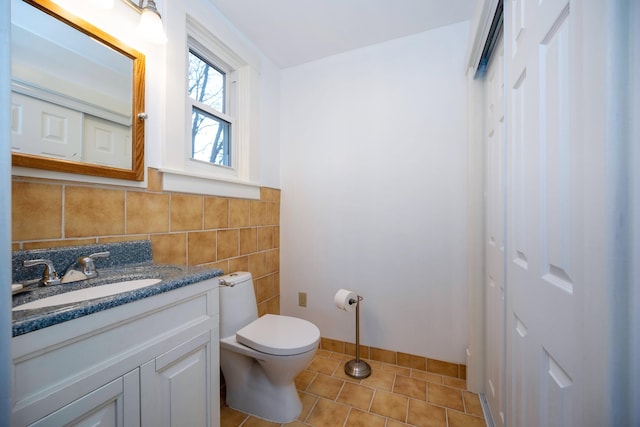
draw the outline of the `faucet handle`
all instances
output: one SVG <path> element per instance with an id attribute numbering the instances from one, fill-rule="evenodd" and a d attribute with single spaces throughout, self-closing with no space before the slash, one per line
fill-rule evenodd
<path id="1" fill-rule="evenodd" d="M 107 258 L 110 256 L 110 252 L 108 251 L 103 251 L 105 252 L 100 252 L 89 255 L 89 259 L 90 257 L 93 261 L 94 260 L 98 258 Z"/>
<path id="2" fill-rule="evenodd" d="M 87 278 L 92 278 L 97 276 L 97 271 L 95 267 L 94 260 L 98 258 L 106 258 L 110 256 L 110 251 L 101 252 L 92 254 L 88 256 L 79 257 L 77 260 L 82 266 L 84 271 L 83 272 Z"/>
<path id="3" fill-rule="evenodd" d="M 45 266 L 41 283 L 46 286 L 60 284 L 61 281 L 53 264 L 52 261 L 45 259 L 36 259 L 32 260 L 23 260 L 23 266 L 28 267 L 45 264 Z"/>

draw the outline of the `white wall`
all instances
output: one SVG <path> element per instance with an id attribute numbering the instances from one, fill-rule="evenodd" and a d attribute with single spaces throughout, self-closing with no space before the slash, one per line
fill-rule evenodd
<path id="1" fill-rule="evenodd" d="M 364 296 L 361 315 L 361 344 L 460 363 L 465 363 L 466 329 L 466 245 L 467 159 L 465 54 L 468 37 L 468 23 L 464 22 L 331 57 L 282 71 L 281 90 L 281 314 L 300 316 L 316 323 L 324 337 L 354 342 L 354 314 L 340 311 L 333 305 L 333 296 L 339 288 L 349 288 Z M 308 308 L 297 307 L 297 291 L 308 292 Z"/>
<path id="2" fill-rule="evenodd" d="M 258 136 L 260 161 L 259 164 L 261 185 L 274 188 L 281 188 L 280 169 L 280 69 L 269 60 L 264 59 L 262 65 L 260 93 L 259 122 L 259 128 L 260 132 Z"/>
<path id="3" fill-rule="evenodd" d="M 279 88 L 280 70 L 254 46 L 208 0 L 191 0 L 187 2 L 160 0 L 156 2 L 163 19 L 168 41 L 166 45 L 156 45 L 146 41 L 136 32 L 140 15 L 123 2 L 116 1 L 112 9 L 104 10 L 85 0 L 56 0 L 61 6 L 144 54 L 146 58 L 146 92 L 145 105 L 148 116 L 145 126 L 145 161 L 147 166 L 162 168 L 168 162 L 163 156 L 164 144 L 184 146 L 184 137 L 167 137 L 168 131 L 175 131 L 176 116 L 168 107 L 186 105 L 186 98 L 167 96 L 168 89 L 175 86 L 172 79 L 174 75 L 168 70 L 167 53 L 172 49 L 185 49 L 185 14 L 196 16 L 212 33 L 230 46 L 242 49 L 240 54 L 256 58 L 261 64 L 261 72 L 258 83 L 260 93 L 258 127 L 259 161 L 258 185 L 280 188 L 279 157 Z M 63 179 L 81 180 L 89 182 L 110 182 L 104 179 L 68 174 Z M 125 181 L 124 185 L 137 185 Z M 48 173 L 46 177 L 58 177 Z M 177 134 L 186 136 L 186 131 Z"/>

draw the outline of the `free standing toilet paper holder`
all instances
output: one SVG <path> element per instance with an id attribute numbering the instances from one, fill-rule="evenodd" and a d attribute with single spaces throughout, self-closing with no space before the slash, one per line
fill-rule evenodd
<path id="1" fill-rule="evenodd" d="M 359 331 L 359 309 L 360 303 L 364 298 L 358 295 L 357 300 L 353 299 L 348 300 L 350 305 L 356 304 L 356 358 L 350 361 L 345 364 L 345 373 L 351 377 L 358 379 L 361 379 L 369 377 L 371 373 L 371 367 L 364 361 L 360 360 Z"/>

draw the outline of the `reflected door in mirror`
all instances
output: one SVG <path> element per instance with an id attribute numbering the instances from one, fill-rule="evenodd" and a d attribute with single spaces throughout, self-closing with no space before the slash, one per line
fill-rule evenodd
<path id="1" fill-rule="evenodd" d="M 144 124 L 136 117 L 144 109 L 144 56 L 74 16 L 47 0 L 12 0 L 12 145 L 14 165 L 127 179 L 142 180 L 144 175 Z"/>

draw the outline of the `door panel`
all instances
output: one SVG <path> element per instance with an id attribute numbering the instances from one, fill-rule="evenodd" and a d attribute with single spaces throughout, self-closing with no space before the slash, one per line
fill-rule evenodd
<path id="1" fill-rule="evenodd" d="M 135 408 L 139 407 L 139 371 L 136 369 L 86 395 L 32 424 L 32 426 L 55 426 L 94 427 L 132 427 L 139 426 L 139 419 L 138 412 Z"/>
<path id="2" fill-rule="evenodd" d="M 211 366 L 211 339 L 209 331 L 199 335 L 150 361 L 141 367 L 141 386 L 144 397 L 141 406 L 142 425 L 152 427 L 198 427 L 212 424 L 212 417 L 217 416 L 217 410 L 214 415 L 209 409 L 208 401 L 214 399 L 209 393 L 211 380 L 211 369 L 218 369 Z"/>
<path id="3" fill-rule="evenodd" d="M 576 211 L 573 159 L 578 148 L 571 136 L 570 96 L 571 92 L 571 17 L 569 3 L 564 0 L 527 1 L 518 0 L 505 3 L 505 16 L 512 18 L 506 26 L 508 90 L 507 151 L 507 265 L 506 269 L 508 330 L 507 335 L 507 385 L 509 392 L 508 424 L 516 426 L 559 426 L 580 424 L 573 417 L 576 402 L 574 390 L 579 371 L 580 303 L 574 271 L 576 247 L 573 225 Z"/>
<path id="4" fill-rule="evenodd" d="M 629 104 L 629 33 L 633 28 L 635 3 L 610 0 L 504 0 L 504 146 L 496 142 L 495 102 L 486 106 L 486 280 L 486 396 L 496 424 L 503 423 L 497 413 L 506 413 L 505 426 L 579 426 L 629 425 L 628 414 L 634 400 L 628 400 L 628 320 L 626 315 L 628 293 L 628 172 L 637 166 L 627 158 L 630 141 L 625 127 Z M 499 328 L 499 288 L 504 287 L 505 300 L 504 331 Z M 504 409 L 498 403 L 500 368 L 504 376 Z M 487 99 L 494 97 L 489 75 L 485 86 Z M 505 337 L 504 364 L 500 364 L 500 340 Z M 504 196 L 504 217 L 497 211 Z M 500 235 L 504 240 L 504 252 L 500 258 Z"/>
<path id="5" fill-rule="evenodd" d="M 505 151 L 504 140 L 504 104 L 503 49 L 501 41 L 495 48 L 495 52 L 487 70 L 487 76 L 485 82 L 486 104 L 485 133 L 486 143 L 486 177 L 485 181 L 486 205 L 486 237 L 485 248 L 487 256 L 486 261 L 485 297 L 486 307 L 485 336 L 487 336 L 485 362 L 485 370 L 487 389 L 486 394 L 496 425 L 502 427 L 505 421 L 504 400 L 504 320 L 505 311 L 504 292 L 504 251 L 505 247 L 504 234 L 504 155 Z"/>

